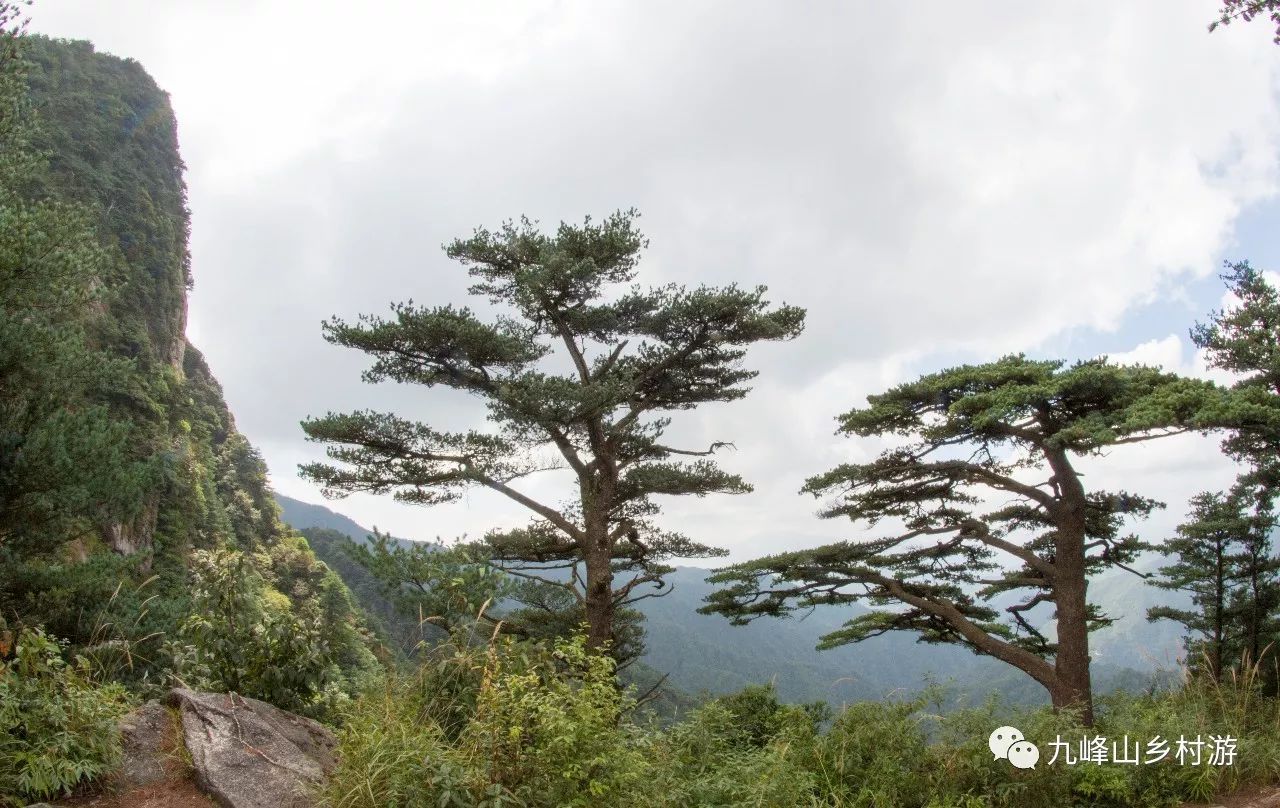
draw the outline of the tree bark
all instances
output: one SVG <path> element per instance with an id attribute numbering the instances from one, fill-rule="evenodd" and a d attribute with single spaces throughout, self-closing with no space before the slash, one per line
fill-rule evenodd
<path id="1" fill-rule="evenodd" d="M 1055 709 L 1068 708 L 1078 710 L 1085 726 L 1093 726 L 1090 663 L 1088 640 L 1087 581 L 1083 573 L 1083 551 L 1078 560 L 1079 573 L 1071 569 L 1078 564 L 1072 563 L 1059 567 L 1062 577 L 1055 589 L 1057 608 L 1057 652 L 1055 656 L 1056 684 L 1051 694 Z M 1070 538 L 1065 543 L 1060 536 L 1058 544 L 1060 565 L 1064 556 L 1063 544 L 1071 544 Z"/>
<path id="2" fill-rule="evenodd" d="M 613 638 L 614 606 L 612 580 L 613 576 L 608 552 L 598 550 L 589 554 L 586 560 L 586 584 L 585 607 L 588 630 L 587 640 L 589 648 L 602 651 Z"/>
<path id="3" fill-rule="evenodd" d="M 1057 610 L 1057 652 L 1055 656 L 1055 685 L 1049 690 L 1055 710 L 1070 709 L 1078 712 L 1084 726 L 1093 726 L 1093 712 L 1088 634 L 1087 578 L 1085 564 L 1086 507 L 1087 501 L 1083 488 L 1065 453 L 1060 450 L 1048 450 L 1046 454 L 1057 478 L 1062 496 L 1055 516 L 1057 525 L 1054 593 Z"/>
<path id="4" fill-rule="evenodd" d="M 1214 682 L 1220 682 L 1222 678 L 1224 657 L 1225 626 L 1224 626 L 1226 599 L 1224 590 L 1225 584 L 1225 565 L 1223 545 L 1221 540 L 1216 540 L 1215 554 L 1216 568 L 1214 615 L 1214 629 L 1213 668 L 1211 675 Z"/>
<path id="5" fill-rule="evenodd" d="M 616 458 L 598 420 L 593 420 L 588 429 L 593 452 L 595 471 L 578 475 L 584 518 L 584 549 L 586 581 L 585 607 L 588 626 L 587 647 L 597 651 L 610 650 L 614 637 L 615 607 L 612 560 L 613 542 L 610 532 L 610 515 L 616 503 L 618 471 Z M 579 364 L 585 380 L 589 378 L 584 363 Z M 571 350 L 576 350 L 570 341 Z"/>
<path id="6" fill-rule="evenodd" d="M 611 502 L 611 485 L 598 479 L 589 479 L 582 482 L 584 513 L 583 553 L 585 564 L 585 609 L 588 628 L 587 642 L 590 648 L 598 651 L 606 649 L 606 644 L 613 640 L 614 604 L 612 560 L 606 504 Z"/>

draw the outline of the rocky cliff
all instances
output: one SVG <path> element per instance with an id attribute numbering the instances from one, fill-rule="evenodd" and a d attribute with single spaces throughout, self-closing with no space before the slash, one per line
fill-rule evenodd
<path id="1" fill-rule="evenodd" d="M 208 570 L 244 555 L 257 583 L 246 596 L 272 626 L 314 626 L 317 651 L 347 672 L 375 667 L 363 621 L 341 581 L 313 556 L 304 539 L 281 522 L 261 456 L 237 429 L 220 387 L 201 354 L 186 338 L 187 294 L 195 279 L 188 248 L 189 216 L 175 117 L 168 97 L 137 62 L 98 52 L 90 43 L 25 36 L 21 40 L 36 149 L 43 161 L 29 196 L 82 210 L 106 257 L 96 273 L 95 317 L 85 333 L 94 350 L 122 361 L 89 404 L 109 412 L 110 428 L 127 432 L 127 460 L 145 471 L 129 502 L 98 519 L 94 530 L 43 537 L 43 551 L 19 557 L 0 578 L 0 618 L 44 626 L 76 647 L 99 647 L 103 640 L 150 643 L 146 655 L 126 658 L 128 679 L 171 674 L 187 653 L 175 644 L 199 606 L 193 599 L 193 560 L 201 552 L 213 555 Z M 309 686 L 312 691 L 335 679 L 328 674 Z M 280 642 L 293 639 L 283 627 Z"/>

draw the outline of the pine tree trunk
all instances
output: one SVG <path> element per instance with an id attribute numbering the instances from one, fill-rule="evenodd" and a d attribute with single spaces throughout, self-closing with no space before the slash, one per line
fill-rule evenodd
<path id="1" fill-rule="evenodd" d="M 1056 683 L 1051 695 L 1055 709 L 1069 708 L 1078 711 L 1085 726 L 1092 726 L 1093 714 L 1087 616 L 1087 585 L 1082 568 L 1078 574 L 1069 574 L 1062 564 L 1063 555 L 1059 554 L 1059 575 L 1065 578 L 1056 588 L 1057 602 L 1057 637 L 1058 647 L 1055 659 Z M 1083 568 L 1083 551 L 1078 560 Z"/>
<path id="2" fill-rule="evenodd" d="M 586 602 L 585 607 L 588 626 L 588 647 L 601 651 L 613 638 L 614 608 L 612 586 L 612 572 L 607 552 L 597 551 L 590 554 L 586 561 Z"/>
<path id="3" fill-rule="evenodd" d="M 583 479 L 581 485 L 585 535 L 584 557 L 586 570 L 586 582 L 585 608 L 588 627 L 588 647 L 594 650 L 603 650 L 614 638 L 614 616 L 612 550 L 610 541 L 608 513 L 616 490 L 617 470 L 612 457 L 601 461 L 603 472 L 599 476 Z"/>
<path id="4" fill-rule="evenodd" d="M 1249 637 L 1248 648 L 1250 655 L 1249 664 L 1257 665 L 1263 652 L 1263 647 L 1261 626 L 1263 617 L 1259 612 L 1262 606 L 1260 594 L 1261 587 L 1259 577 L 1260 566 L 1264 563 L 1254 548 L 1250 548 L 1249 557 L 1250 571 L 1250 578 L 1249 601 L 1246 605 L 1246 609 Z"/>
<path id="5" fill-rule="evenodd" d="M 1211 676 L 1214 683 L 1222 680 L 1224 657 L 1225 629 L 1224 622 L 1225 618 L 1226 598 L 1224 589 L 1225 585 L 1225 564 L 1223 547 L 1220 541 L 1215 548 L 1216 559 L 1215 600 L 1213 606 L 1214 646 L 1212 652 L 1212 667 Z"/>
<path id="6" fill-rule="evenodd" d="M 1081 483 L 1063 452 L 1049 452 L 1049 460 L 1062 488 L 1061 510 L 1057 515 L 1055 579 L 1054 591 L 1057 615 L 1057 652 L 1055 658 L 1056 683 L 1051 693 L 1054 709 L 1068 708 L 1078 712 L 1085 727 L 1093 725 L 1093 713 L 1088 630 L 1087 579 L 1085 563 L 1086 511 L 1088 504 Z"/>

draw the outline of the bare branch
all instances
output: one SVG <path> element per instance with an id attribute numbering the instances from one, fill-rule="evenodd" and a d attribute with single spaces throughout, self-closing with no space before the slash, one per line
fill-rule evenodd
<path id="1" fill-rule="evenodd" d="M 729 442 L 720 441 L 711 443 L 708 450 L 703 451 L 689 450 L 683 450 L 655 444 L 652 449 L 671 454 L 694 456 L 708 456 L 714 454 L 718 449 L 726 447 L 736 450 L 736 444 Z"/>
<path id="2" fill-rule="evenodd" d="M 562 530 L 568 535 L 578 541 L 584 540 L 585 535 L 583 531 L 567 519 L 557 510 L 545 505 L 510 487 L 502 482 L 487 476 L 477 471 L 472 471 L 479 482 L 533 511 Z"/>

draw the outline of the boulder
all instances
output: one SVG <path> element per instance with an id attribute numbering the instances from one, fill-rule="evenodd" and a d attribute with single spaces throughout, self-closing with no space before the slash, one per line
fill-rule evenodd
<path id="1" fill-rule="evenodd" d="M 317 722 L 284 711 L 260 701 L 231 694 L 211 694 L 176 688 L 169 693 L 166 701 L 180 710 L 184 741 L 191 758 L 196 785 L 227 808 L 307 808 L 315 804 L 314 789 L 322 783 L 335 764 L 336 741 L 331 732 Z"/>
<path id="2" fill-rule="evenodd" d="M 164 780 L 167 776 L 166 760 L 174 751 L 174 720 L 168 709 L 157 701 L 149 701 L 125 716 L 120 723 L 124 754 L 120 771 L 113 777 L 113 785 L 125 789 L 144 786 Z"/>

